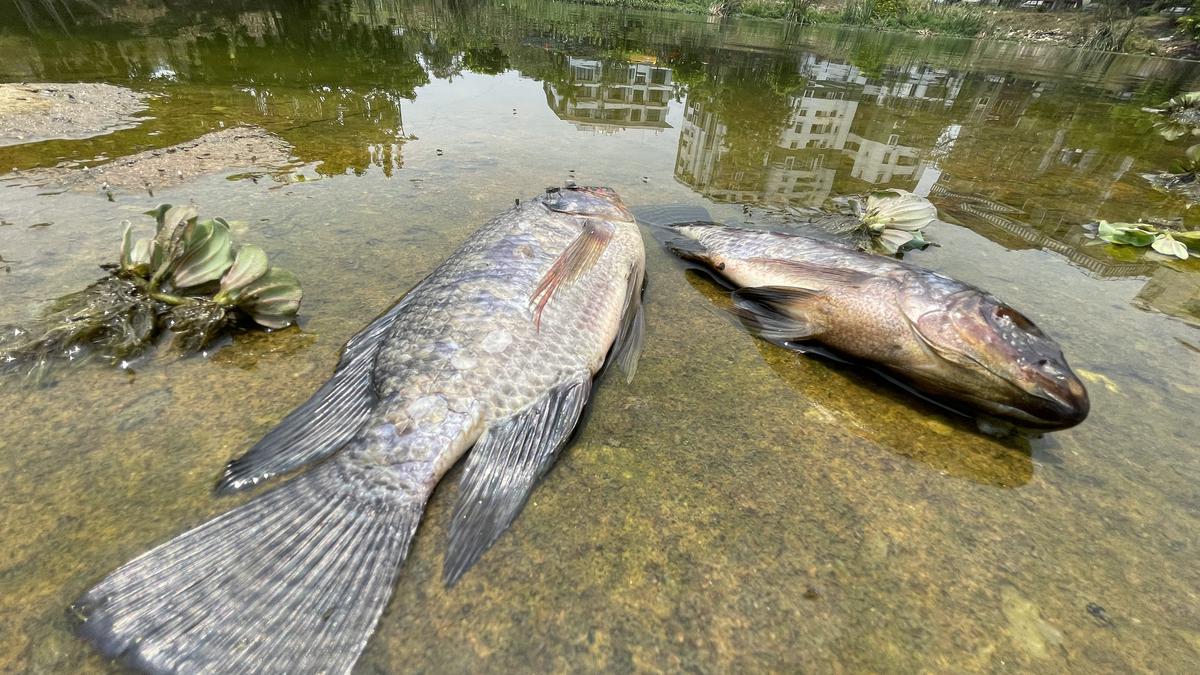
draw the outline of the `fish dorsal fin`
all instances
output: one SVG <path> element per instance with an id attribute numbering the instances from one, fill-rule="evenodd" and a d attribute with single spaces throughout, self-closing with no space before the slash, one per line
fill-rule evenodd
<path id="1" fill-rule="evenodd" d="M 750 332 L 772 342 L 780 344 L 791 341 L 808 339 L 822 331 L 824 327 L 821 317 L 809 308 L 813 300 L 821 296 L 821 292 L 789 287 L 749 287 L 736 290 L 732 295 L 734 305 L 731 311 Z"/>
<path id="2" fill-rule="evenodd" d="M 644 264 L 639 261 L 631 265 L 628 278 L 620 328 L 612 346 L 607 366 L 614 363 L 625 373 L 626 383 L 631 382 L 635 376 L 644 338 L 645 324 L 643 305 L 643 293 L 645 281 Z"/>
<path id="3" fill-rule="evenodd" d="M 585 218 L 580 233 L 570 242 L 541 279 L 530 297 L 530 303 L 535 305 L 534 316 L 535 324 L 540 327 L 541 315 L 559 287 L 571 284 L 593 267 L 613 237 L 615 229 L 610 222 L 594 218 Z"/>
<path id="4" fill-rule="evenodd" d="M 498 421 L 485 431 L 469 454 L 461 482 L 449 534 L 449 542 L 443 567 L 443 580 L 447 586 L 453 585 L 482 555 L 511 524 L 526 502 L 536 483 L 552 464 L 577 424 L 589 396 L 591 380 L 590 374 L 582 373 L 554 387 L 521 412 Z"/>
<path id="5" fill-rule="evenodd" d="M 372 372 L 378 347 L 411 296 L 411 292 L 347 342 L 333 375 L 308 400 L 293 411 L 244 454 L 228 463 L 216 489 L 221 493 L 235 492 L 329 456 L 355 435 L 377 403 L 376 393 L 372 379 Z"/>
<path id="6" fill-rule="evenodd" d="M 874 275 L 842 267 L 822 265 L 800 260 L 757 257 L 748 260 L 747 262 L 768 267 L 822 284 L 855 285 L 869 280 Z"/>

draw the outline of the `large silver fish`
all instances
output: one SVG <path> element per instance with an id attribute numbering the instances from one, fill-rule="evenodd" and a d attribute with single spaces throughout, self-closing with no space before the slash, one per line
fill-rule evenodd
<path id="1" fill-rule="evenodd" d="M 1023 315 L 991 295 L 972 286 L 910 264 L 799 235 L 737 228 L 707 222 L 671 226 L 677 237 L 667 244 L 675 254 L 703 265 L 732 286 L 736 313 L 754 333 L 779 344 L 804 351 L 804 344 L 819 343 L 841 356 L 873 363 L 910 386 L 941 401 L 949 399 L 1016 426 L 1035 429 L 1062 429 L 1082 422 L 1090 408 L 1085 387 L 1066 362 L 1060 347 Z"/>
<path id="2" fill-rule="evenodd" d="M 508 527 L 577 424 L 594 380 L 607 358 L 632 377 L 641 343 L 644 249 L 636 223 L 615 193 L 607 188 L 552 189 L 500 215 L 479 230 L 400 301 L 347 343 L 332 379 L 243 456 L 228 465 L 218 489 L 239 490 L 296 468 L 309 467 L 305 473 L 125 564 L 84 595 L 77 604 L 82 634 L 108 655 L 150 672 L 223 673 L 239 672 L 338 673 L 349 671 L 375 628 L 432 490 L 448 469 L 470 449 L 458 494 L 443 570 L 444 582 L 452 585 Z"/>

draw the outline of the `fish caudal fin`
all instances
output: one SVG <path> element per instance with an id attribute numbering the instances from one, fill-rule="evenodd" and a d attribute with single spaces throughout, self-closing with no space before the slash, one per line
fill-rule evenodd
<path id="1" fill-rule="evenodd" d="M 734 305 L 731 311 L 751 333 L 781 345 L 791 341 L 808 339 L 822 331 L 824 327 L 814 314 L 805 312 L 804 305 L 820 296 L 819 292 L 783 287 L 752 287 L 735 290 L 732 295 Z"/>
<path id="2" fill-rule="evenodd" d="M 243 455 L 228 463 L 216 488 L 219 493 L 231 493 L 254 485 L 268 478 L 288 472 L 329 456 L 355 435 L 377 403 L 372 374 L 378 346 L 406 304 L 406 296 L 347 342 L 333 376 L 304 403 L 298 407 Z"/>
<path id="3" fill-rule="evenodd" d="M 457 582 L 511 524 L 526 502 L 538 480 L 551 466 L 577 424 L 589 396 L 591 377 L 581 374 L 577 379 L 558 385 L 520 413 L 499 421 L 484 432 L 468 456 L 455 507 L 443 569 L 443 581 L 449 586 Z"/>
<path id="4" fill-rule="evenodd" d="M 375 498 L 368 502 L 350 493 L 334 465 L 326 464 L 281 486 L 150 551 L 119 568 L 81 598 L 72 609 L 83 621 L 78 631 L 104 653 L 149 673 L 200 672 L 348 673 L 366 643 L 392 591 L 397 569 L 405 556 L 423 508 L 423 499 L 400 503 Z"/>
<path id="5" fill-rule="evenodd" d="M 674 224 L 683 223 L 706 222 L 710 221 L 710 214 L 705 208 L 693 205 L 673 204 L 675 205 L 639 205 L 631 209 L 638 222 L 649 227 L 666 228 Z"/>
<path id="6" fill-rule="evenodd" d="M 686 228 L 693 227 L 709 227 L 718 228 L 723 226 L 716 223 L 701 221 L 694 221 L 660 226 L 654 229 L 656 237 L 667 250 L 681 259 L 704 264 L 708 263 L 710 252 L 707 247 L 694 237 L 687 233 Z"/>
<path id="7" fill-rule="evenodd" d="M 614 234 L 614 227 L 606 221 L 590 218 L 583 224 L 581 231 L 562 252 L 542 278 L 530 297 L 531 304 L 535 304 L 534 317 L 535 322 L 539 327 L 542 313 L 558 288 L 572 283 L 593 267 L 608 245 Z"/>

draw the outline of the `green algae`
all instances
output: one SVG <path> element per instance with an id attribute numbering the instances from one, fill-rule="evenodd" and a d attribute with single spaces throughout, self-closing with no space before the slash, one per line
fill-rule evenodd
<path id="1" fill-rule="evenodd" d="M 303 183 L 265 173 L 250 181 L 204 174 L 145 193 L 40 195 L 17 174 L 4 174 L 0 251 L 12 271 L 0 276 L 0 323 L 21 322 L 45 299 L 85 285 L 121 235 L 120 222 L 167 200 L 249 215 L 237 237 L 259 242 L 279 265 L 304 272 L 306 297 L 299 326 L 268 336 L 241 335 L 206 359 L 163 354 L 124 374 L 88 366 L 51 389 L 0 393 L 0 671 L 117 672 L 71 634 L 70 603 L 116 566 L 240 501 L 211 495 L 217 474 L 328 377 L 343 342 L 421 278 L 473 229 L 516 199 L 567 179 L 613 185 L 630 204 L 703 204 L 717 219 L 754 222 L 760 206 L 824 206 L 829 197 L 888 187 L 917 191 L 925 179 L 945 221 L 928 228 L 938 246 L 906 258 L 986 288 L 1033 317 L 1087 376 L 1094 413 L 1078 428 L 1022 442 L 996 439 L 865 374 L 753 340 L 718 313 L 719 290 L 689 277 L 648 233 L 647 347 L 635 382 L 603 381 L 586 424 L 514 525 L 453 590 L 440 586 L 441 561 L 458 471 L 435 494 L 387 611 L 359 664 L 359 672 L 585 670 L 879 672 L 1184 670 L 1199 657 L 1197 435 L 1190 414 L 1200 403 L 1195 328 L 1167 315 L 1194 310 L 1193 271 L 1156 272 L 1084 241 L 1079 224 L 1101 218 L 1129 223 L 1150 216 L 1197 224 L 1184 202 L 1152 191 L 1135 173 L 1161 163 L 1170 146 L 1141 128 L 1140 108 L 1194 87 L 1195 64 L 980 42 L 913 39 L 833 30 L 792 32 L 750 20 L 711 25 L 693 18 L 538 2 L 458 4 L 323 4 L 283 14 L 222 5 L 196 15 L 140 5 L 64 34 L 0 34 L 0 73 L 6 79 L 100 79 L 156 94 L 141 126 L 102 137 L 0 148 L 0 168 L 95 164 L 188 141 L 224 126 L 255 123 L 291 144 Z M 573 114 L 596 102 L 585 72 L 616 88 L 654 85 L 655 67 L 671 71 L 666 97 L 637 109 L 664 111 L 664 127 Z M 803 108 L 840 128 L 826 147 L 791 148 L 786 134 Z M 868 72 L 850 70 L 867 45 L 881 44 Z"/>

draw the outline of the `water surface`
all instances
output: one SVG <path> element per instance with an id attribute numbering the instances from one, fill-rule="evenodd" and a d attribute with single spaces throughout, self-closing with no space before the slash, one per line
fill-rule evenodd
<path id="1" fill-rule="evenodd" d="M 48 16 L 27 24 L 12 4 L 0 9 L 0 81 L 105 81 L 154 94 L 141 125 L 100 137 L 0 147 L 0 257 L 0 323 L 29 321 L 46 299 L 89 283 L 116 253 L 123 218 L 151 226 L 141 213 L 163 202 L 197 204 L 202 213 L 244 221 L 241 236 L 302 277 L 306 294 L 299 330 L 240 336 L 201 359 L 158 352 L 124 372 L 86 365 L 35 391 L 0 381 L 0 671 L 119 672 L 74 638 L 65 608 L 115 566 L 238 502 L 210 494 L 223 462 L 242 452 L 328 377 L 342 343 L 432 268 L 478 225 L 514 201 L 566 180 L 613 185 L 631 205 L 699 205 L 721 220 L 776 223 L 780 209 L 828 205 L 832 198 L 891 186 L 929 195 L 944 218 L 929 233 L 939 245 L 910 259 L 992 291 L 1036 319 L 1088 379 L 1094 412 L 1081 427 L 1031 440 L 997 440 L 860 372 L 797 356 L 742 334 L 715 309 L 716 288 L 683 272 L 649 237 L 648 337 L 636 382 L 605 381 L 587 424 L 510 531 L 452 591 L 439 584 L 455 471 L 435 495 L 380 627 L 359 664 L 360 672 L 518 670 L 1185 672 L 1200 658 L 1200 455 L 1200 349 L 1198 269 L 1087 241 L 1080 226 L 1096 218 L 1200 223 L 1187 201 L 1152 190 L 1139 174 L 1167 168 L 1184 150 L 1148 132 L 1153 119 L 1139 109 L 1198 86 L 1198 64 L 1015 44 L 941 39 L 583 7 L 564 3 L 212 3 L 202 7 L 154 1 L 119 3 L 106 19 L 80 11 L 66 31 Z M 51 191 L 27 179 L 33 169 L 90 166 L 241 124 L 261 126 L 290 144 L 293 161 L 277 171 L 230 170 L 158 190 Z"/>

